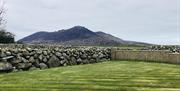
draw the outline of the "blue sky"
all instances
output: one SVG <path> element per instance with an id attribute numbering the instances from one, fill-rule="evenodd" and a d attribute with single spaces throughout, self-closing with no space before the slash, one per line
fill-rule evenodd
<path id="1" fill-rule="evenodd" d="M 102 31 L 116 36 L 125 40 L 129 40 L 146 42 L 158 44 L 180 44 L 180 0 L 6 0 L 6 16 L 7 24 L 6 26 L 7 30 L 13 32 L 16 36 L 16 40 L 20 39 L 35 32 L 40 31 L 53 31 L 70 28 L 77 25 L 85 26 L 86 27 L 93 31 Z"/>

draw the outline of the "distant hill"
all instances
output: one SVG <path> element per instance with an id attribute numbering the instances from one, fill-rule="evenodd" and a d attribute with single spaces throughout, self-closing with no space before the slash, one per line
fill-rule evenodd
<path id="1" fill-rule="evenodd" d="M 48 43 L 52 44 L 56 43 L 64 45 L 121 45 L 125 44 L 126 45 L 150 45 L 146 43 L 145 43 L 130 41 L 126 41 L 117 37 L 115 37 L 109 34 L 102 32 L 94 32 L 84 27 L 80 26 L 75 26 L 75 27 L 65 30 L 61 30 L 53 32 L 43 32 L 45 31 L 35 33 L 31 35 L 19 40 L 18 42 L 34 44 L 39 44 Z"/>

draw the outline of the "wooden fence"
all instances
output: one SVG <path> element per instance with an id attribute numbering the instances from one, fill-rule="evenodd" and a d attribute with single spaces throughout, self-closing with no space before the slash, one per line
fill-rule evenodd
<path id="1" fill-rule="evenodd" d="M 112 60 L 136 60 L 149 61 L 160 62 L 171 63 L 180 64 L 180 54 L 178 53 L 175 54 L 174 52 L 174 54 L 169 52 L 170 51 L 145 51 L 139 50 L 139 51 L 123 50 L 112 50 L 111 57 Z"/>

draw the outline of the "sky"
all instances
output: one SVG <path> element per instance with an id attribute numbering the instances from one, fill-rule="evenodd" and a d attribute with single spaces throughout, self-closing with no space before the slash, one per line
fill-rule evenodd
<path id="1" fill-rule="evenodd" d="M 93 31 L 102 31 L 113 35 L 126 40 L 138 41 L 151 43 L 156 44 L 164 44 L 169 45 L 176 44 L 180 45 L 180 0 L 5 0 L 5 4 L 6 12 L 5 16 L 6 20 L 6 29 L 11 32 L 13 32 L 16 36 L 16 40 L 20 39 L 33 33 L 40 31 L 54 31 L 63 29 L 67 29 L 78 25 L 83 26 Z"/>

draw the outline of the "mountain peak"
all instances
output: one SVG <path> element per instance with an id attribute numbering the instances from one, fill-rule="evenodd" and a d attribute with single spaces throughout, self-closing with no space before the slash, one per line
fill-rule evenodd
<path id="1" fill-rule="evenodd" d="M 81 26 L 75 26 L 71 28 L 68 30 L 72 30 L 81 31 L 91 31 L 85 27 Z"/>
<path id="2" fill-rule="evenodd" d="M 83 26 L 75 26 L 71 28 L 73 28 L 84 29 L 82 28 L 88 29 Z"/>

